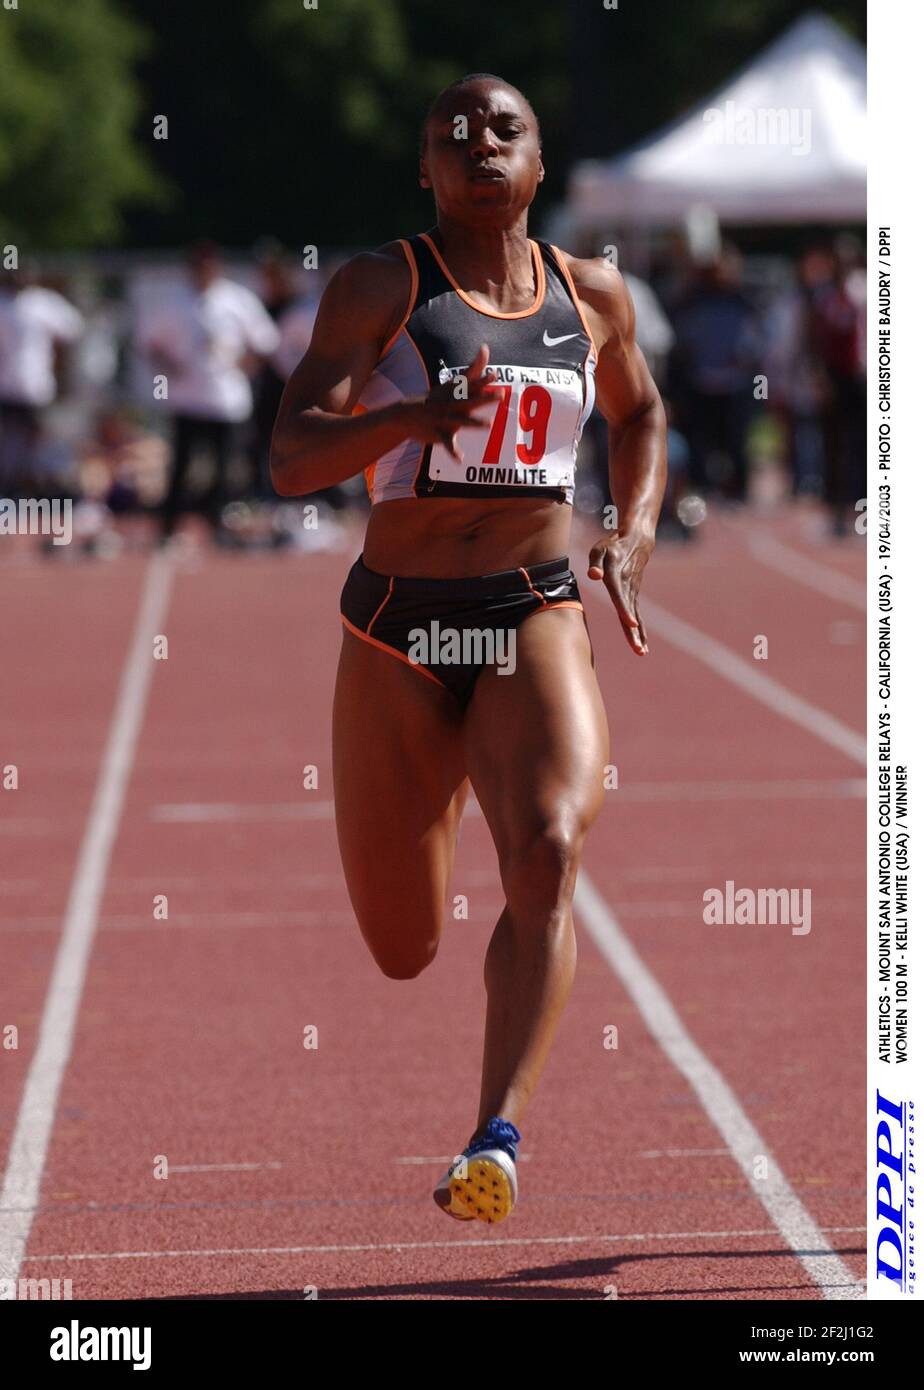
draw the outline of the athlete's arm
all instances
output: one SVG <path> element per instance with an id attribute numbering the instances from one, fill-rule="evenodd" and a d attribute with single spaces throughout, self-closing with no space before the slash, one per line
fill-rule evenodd
<path id="1" fill-rule="evenodd" d="M 427 396 L 351 414 L 378 360 L 381 351 L 403 319 L 410 287 L 410 272 L 404 257 L 384 251 L 359 255 L 340 268 L 326 288 L 318 310 L 310 346 L 285 387 L 273 433 L 270 464 L 273 484 L 280 495 L 295 496 L 320 490 L 350 478 L 409 437 L 428 443 L 442 443 L 458 458 L 455 437 L 458 429 L 485 423 L 473 411 L 494 401 L 484 374 L 489 352 L 483 345 L 467 373 L 467 395 L 455 394 L 452 382 L 436 388 Z"/>
<path id="2" fill-rule="evenodd" d="M 666 483 L 667 471 L 666 417 L 660 396 L 635 338 L 635 310 L 621 275 L 604 260 L 567 260 L 597 349 L 596 402 L 608 424 L 610 492 L 617 509 L 617 528 L 594 545 L 590 553 L 588 577 L 604 582 L 616 607 L 630 646 L 640 656 L 649 652 L 645 628 L 639 612 L 638 596 L 643 572 L 655 544 L 655 532 Z"/>

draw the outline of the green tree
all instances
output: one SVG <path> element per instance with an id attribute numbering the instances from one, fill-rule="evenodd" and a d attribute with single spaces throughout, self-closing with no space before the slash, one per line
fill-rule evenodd
<path id="1" fill-rule="evenodd" d="M 0 9 L 0 241 L 17 245 L 23 251 L 98 245 L 117 239 L 122 225 L 121 208 L 131 200 L 153 200 L 165 191 L 132 134 L 140 104 L 133 68 L 143 48 L 142 30 L 117 12 L 115 0 L 80 0 L 74 4 L 55 0 L 21 0 L 16 9 Z"/>
<path id="2" fill-rule="evenodd" d="M 170 138 L 153 149 L 157 165 L 184 194 L 168 215 L 141 208 L 131 216 L 131 234 L 138 245 L 176 245 L 202 235 L 242 248 L 263 234 L 274 234 L 289 246 L 370 246 L 431 224 L 433 199 L 417 185 L 417 146 L 421 117 L 440 88 L 467 71 L 492 70 L 523 88 L 537 110 L 543 127 L 546 179 L 537 198 L 534 226 L 564 193 L 569 169 L 577 158 L 613 154 L 690 108 L 807 10 L 805 0 L 655 0 L 605 9 L 600 0 L 323 0 L 307 10 L 301 0 L 260 0 L 259 4 L 229 6 L 226 0 L 129 0 L 133 12 L 157 37 L 140 70 L 154 110 L 171 116 Z M 823 8 L 862 38 L 866 0 L 823 0 Z"/>
<path id="3" fill-rule="evenodd" d="M 505 0 L 502 7 L 438 4 L 433 0 L 318 0 L 317 10 L 306 10 L 300 0 L 263 0 L 257 5 L 233 9 L 221 0 L 131 0 L 133 12 L 157 37 L 140 71 L 155 110 L 171 116 L 170 137 L 152 151 L 158 167 L 184 192 L 182 202 L 167 215 L 139 209 L 131 218 L 136 243 L 176 245 L 206 235 L 232 246 L 246 246 L 263 233 L 274 234 L 295 250 L 305 244 L 367 246 L 413 231 L 432 222 L 432 197 L 417 186 L 417 146 L 422 116 L 441 87 L 466 72 L 488 68 L 524 85 L 543 117 L 549 155 L 562 140 L 558 118 L 567 107 L 568 80 L 561 49 L 567 34 L 567 8 L 557 0 Z M 550 157 L 550 170 L 563 180 L 564 161 Z"/>

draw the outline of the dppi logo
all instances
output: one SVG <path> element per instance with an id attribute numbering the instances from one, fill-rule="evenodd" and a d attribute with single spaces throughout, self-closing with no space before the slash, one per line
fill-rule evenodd
<path id="1" fill-rule="evenodd" d="M 878 1230 L 876 1249 L 877 1264 L 876 1277 L 889 1279 L 904 1292 L 914 1288 L 914 1220 L 908 1215 L 914 1206 L 914 1185 L 908 1180 L 915 1174 L 914 1125 L 913 1102 L 894 1104 L 877 1090 L 876 1173 L 876 1218 Z"/>

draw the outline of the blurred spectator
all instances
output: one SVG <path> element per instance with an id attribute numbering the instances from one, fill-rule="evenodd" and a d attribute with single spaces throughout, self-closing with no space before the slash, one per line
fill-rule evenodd
<path id="1" fill-rule="evenodd" d="M 691 482 L 702 490 L 719 483 L 729 498 L 745 500 L 747 492 L 746 432 L 753 405 L 754 375 L 758 368 L 760 344 L 757 313 L 740 288 L 741 264 L 739 252 L 726 245 L 715 263 L 700 268 L 694 285 L 677 307 L 674 323 L 677 340 L 672 364 L 679 420 L 689 441 Z"/>
<path id="2" fill-rule="evenodd" d="M 823 412 L 825 468 L 824 493 L 836 535 L 847 535 L 856 500 L 865 495 L 865 349 L 866 279 L 853 240 L 841 239 L 832 260 L 832 278 L 814 292 L 812 311 L 812 335 L 825 376 L 826 388 Z"/>
<path id="3" fill-rule="evenodd" d="M 632 300 L 636 316 L 636 339 L 654 379 L 659 385 L 664 379 L 667 360 L 676 340 L 675 334 L 655 292 L 645 280 L 627 272 L 623 272 L 623 278 Z"/>
<path id="4" fill-rule="evenodd" d="M 648 281 L 620 266 L 620 271 L 633 303 L 636 319 L 636 340 L 656 381 L 660 384 L 668 356 L 675 342 L 674 332 L 657 293 Z M 602 249 L 599 238 L 590 234 L 571 239 L 573 254 L 590 259 L 600 257 Z"/>
<path id="5" fill-rule="evenodd" d="M 815 297 L 819 289 L 830 284 L 833 274 L 833 259 L 826 247 L 811 247 L 802 254 L 797 267 L 797 284 L 790 292 L 781 294 L 771 305 L 767 314 L 767 370 L 770 381 L 770 403 L 780 416 L 787 442 L 786 452 L 792 467 L 792 492 L 797 495 L 822 495 L 824 484 L 824 440 L 822 417 L 826 402 L 827 384 L 814 338 L 814 317 Z"/>
<path id="6" fill-rule="evenodd" d="M 253 400 L 249 376 L 261 358 L 267 358 L 279 348 L 280 334 L 256 294 L 224 276 L 219 249 L 210 243 L 199 243 L 189 253 L 189 283 L 142 328 L 139 345 L 158 371 L 166 375 L 169 406 L 173 416 L 173 455 L 170 478 L 162 509 L 162 532 L 165 539 L 172 534 L 181 505 L 184 482 L 195 453 L 209 453 L 215 469 L 214 480 L 201 504 L 217 539 L 221 539 L 221 511 L 225 496 L 227 472 L 237 440 L 237 429 L 252 414 Z"/>
<path id="7" fill-rule="evenodd" d="M 835 256 L 843 281 L 845 292 L 858 311 L 857 324 L 857 355 L 860 373 L 865 377 L 867 370 L 867 320 L 866 316 L 867 294 L 867 277 L 864 244 L 851 232 L 837 237 L 835 244 Z"/>
<path id="8" fill-rule="evenodd" d="M 623 270 L 623 278 L 633 303 L 636 319 L 636 340 L 656 383 L 661 387 L 664 380 L 668 358 L 675 341 L 675 334 L 657 296 L 646 280 Z M 595 407 L 585 428 L 583 439 L 581 485 L 576 503 L 580 511 L 595 512 L 610 496 L 608 450 L 608 425 L 599 411 Z M 589 241 L 581 247 L 581 253 L 591 258 L 598 254 L 595 244 Z"/>
<path id="9" fill-rule="evenodd" d="M 61 294 L 32 282 L 23 272 L 13 272 L 0 278 L 0 494 L 15 497 L 29 495 L 37 480 L 39 442 L 43 412 L 56 398 L 60 350 L 79 339 L 84 326 L 83 317 Z"/>
<path id="10" fill-rule="evenodd" d="M 262 300 L 279 333 L 279 345 L 270 358 L 262 363 L 254 382 L 254 426 L 251 455 L 254 493 L 263 500 L 275 500 L 276 494 L 270 480 L 269 458 L 272 433 L 285 382 L 308 348 L 316 314 L 317 300 L 299 291 L 291 264 L 281 251 L 274 248 L 263 255 L 260 263 Z"/>
<path id="11" fill-rule="evenodd" d="M 310 343 L 320 296 L 319 292 L 302 292 L 298 288 L 291 263 L 278 251 L 267 255 L 261 264 L 263 300 L 279 331 L 281 344 L 262 368 L 255 387 L 254 434 L 252 464 L 255 492 L 262 500 L 276 502 L 277 496 L 270 479 L 269 461 L 272 432 L 285 384 L 305 353 Z M 349 487 L 334 485 L 308 495 L 315 502 L 324 501 L 335 510 L 343 510 L 350 502 Z"/>
<path id="12" fill-rule="evenodd" d="M 667 436 L 667 462 L 668 468 L 665 492 L 658 527 L 659 539 L 675 539 L 690 540 L 695 533 L 683 519 L 684 513 L 682 502 L 689 491 L 691 454 L 687 440 L 675 426 L 673 408 L 669 400 L 664 400 L 668 427 Z"/>
<path id="13" fill-rule="evenodd" d="M 114 515 L 149 510 L 160 503 L 166 491 L 169 452 L 167 444 L 160 436 L 144 428 L 134 411 L 126 408 L 104 410 L 97 419 L 93 436 L 83 447 L 79 473 L 81 497 L 101 501 Z"/>

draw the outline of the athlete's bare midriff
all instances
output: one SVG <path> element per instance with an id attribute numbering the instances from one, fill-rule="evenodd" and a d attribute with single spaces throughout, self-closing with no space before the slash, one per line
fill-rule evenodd
<path id="1" fill-rule="evenodd" d="M 482 499 L 446 498 L 405 498 L 380 503 L 373 508 L 367 528 L 363 552 L 364 563 L 375 572 L 402 577 L 467 578 L 540 563 L 568 554 L 573 508 L 567 503 L 539 498 Z"/>

